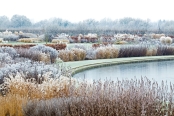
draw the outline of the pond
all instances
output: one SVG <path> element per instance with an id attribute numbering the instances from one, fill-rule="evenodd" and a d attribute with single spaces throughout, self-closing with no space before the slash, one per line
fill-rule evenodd
<path id="1" fill-rule="evenodd" d="M 160 82 L 163 80 L 165 81 L 174 83 L 174 60 L 169 60 L 171 61 L 162 61 L 146 62 L 136 63 L 124 64 L 114 65 L 103 67 L 95 68 L 83 71 L 74 75 L 73 77 L 81 79 L 85 79 L 84 78 L 89 81 L 98 80 L 114 80 L 112 81 L 119 79 L 119 80 L 126 79 L 141 79 L 141 77 L 146 77 L 151 80 L 156 80 L 154 81 Z"/>

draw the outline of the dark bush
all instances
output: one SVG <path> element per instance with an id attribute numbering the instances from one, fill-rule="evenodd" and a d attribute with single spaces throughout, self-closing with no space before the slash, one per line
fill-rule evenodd
<path id="1" fill-rule="evenodd" d="M 135 57 L 146 56 L 147 47 L 145 46 L 122 46 L 124 47 L 120 47 L 119 53 L 119 57 Z"/>
<path id="2" fill-rule="evenodd" d="M 158 56 L 167 55 L 174 55 L 174 47 L 172 46 L 158 46 L 157 49 L 157 54 Z"/>

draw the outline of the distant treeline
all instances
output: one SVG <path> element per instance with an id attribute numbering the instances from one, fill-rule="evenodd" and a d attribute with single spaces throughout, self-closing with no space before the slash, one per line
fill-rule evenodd
<path id="1" fill-rule="evenodd" d="M 153 22 L 148 19 L 147 20 L 137 19 L 129 17 L 113 20 L 106 18 L 99 21 L 97 21 L 93 19 L 89 19 L 81 21 L 77 23 L 73 23 L 67 20 L 64 20 L 60 18 L 54 18 L 47 20 L 42 20 L 38 22 L 34 23 L 28 18 L 26 16 L 22 15 L 12 15 L 14 16 L 10 19 L 6 16 L 0 16 L 0 32 L 4 31 L 7 29 L 13 32 L 14 31 L 19 31 L 35 33 L 40 34 L 46 33 L 47 34 L 52 34 L 54 35 L 60 33 L 67 33 L 71 35 L 82 33 L 82 34 L 93 33 L 109 35 L 119 33 L 141 34 L 148 33 L 163 33 L 167 35 L 174 35 L 174 21 L 160 20 Z"/>

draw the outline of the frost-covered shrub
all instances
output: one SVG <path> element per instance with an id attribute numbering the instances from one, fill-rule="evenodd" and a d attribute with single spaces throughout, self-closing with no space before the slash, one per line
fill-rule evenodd
<path id="1" fill-rule="evenodd" d="M 11 56 L 7 53 L 0 53 L 0 63 L 8 63 L 12 60 Z"/>
<path id="2" fill-rule="evenodd" d="M 51 65 L 53 66 L 47 65 L 46 65 L 43 63 L 37 62 L 33 62 L 29 60 L 28 61 L 16 63 L 17 64 L 6 65 L 5 67 L 1 68 L 0 73 L 0 79 L 2 83 L 3 81 L 4 77 L 9 78 L 9 75 L 16 76 L 16 75 L 18 72 L 24 74 L 24 79 L 30 79 L 34 78 L 39 83 L 44 79 L 43 76 L 45 73 L 49 73 L 50 78 L 58 78 L 62 75 L 65 76 L 69 75 L 69 76 L 72 74 L 65 74 L 67 73 L 71 73 L 67 71 L 69 70 L 67 69 L 62 66 L 57 64 L 58 65 Z"/>
<path id="3" fill-rule="evenodd" d="M 92 48 L 90 48 L 86 50 L 86 59 L 87 59 L 91 60 L 96 59 L 96 50 Z"/>
<path id="4" fill-rule="evenodd" d="M 172 42 L 172 38 L 171 37 L 167 37 L 163 36 L 160 38 L 160 42 L 164 44 L 170 45 Z"/>
<path id="5" fill-rule="evenodd" d="M 16 50 L 20 57 L 29 58 L 30 60 L 39 61 L 39 53 L 40 55 L 41 51 L 32 51 L 32 52 L 27 49 L 23 48 L 18 48 L 20 49 L 16 49 Z"/>
<path id="6" fill-rule="evenodd" d="M 82 49 L 86 51 L 88 48 L 89 47 L 85 46 L 85 44 L 78 45 L 78 44 L 73 47 L 76 48 Z"/>
<path id="7" fill-rule="evenodd" d="M 13 59 L 18 56 L 17 52 L 14 48 L 10 47 L 0 47 L 0 53 L 8 53 L 11 57 Z"/>
<path id="8" fill-rule="evenodd" d="M 50 56 L 51 63 L 54 63 L 56 59 L 58 56 L 58 51 L 50 47 L 43 45 L 39 45 L 32 47 L 28 50 L 31 52 L 36 51 L 41 51 L 43 53 L 51 55 Z"/>
<path id="9" fill-rule="evenodd" d="M 4 41 L 17 41 L 19 38 L 19 36 L 14 34 L 7 35 L 1 34 L 0 33 L 0 38 L 4 38 Z"/>

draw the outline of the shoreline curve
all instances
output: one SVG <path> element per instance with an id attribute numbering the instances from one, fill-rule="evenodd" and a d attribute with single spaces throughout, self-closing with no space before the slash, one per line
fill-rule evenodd
<path id="1" fill-rule="evenodd" d="M 133 63 L 142 62 L 148 62 L 159 61 L 174 60 L 174 55 L 169 55 L 167 56 L 153 56 L 137 57 L 132 57 L 122 58 L 106 59 L 89 60 L 77 61 L 69 62 L 65 62 L 65 65 L 69 67 L 73 70 L 72 76 L 82 71 L 94 68 L 106 66 L 112 65 L 123 64 Z"/>

